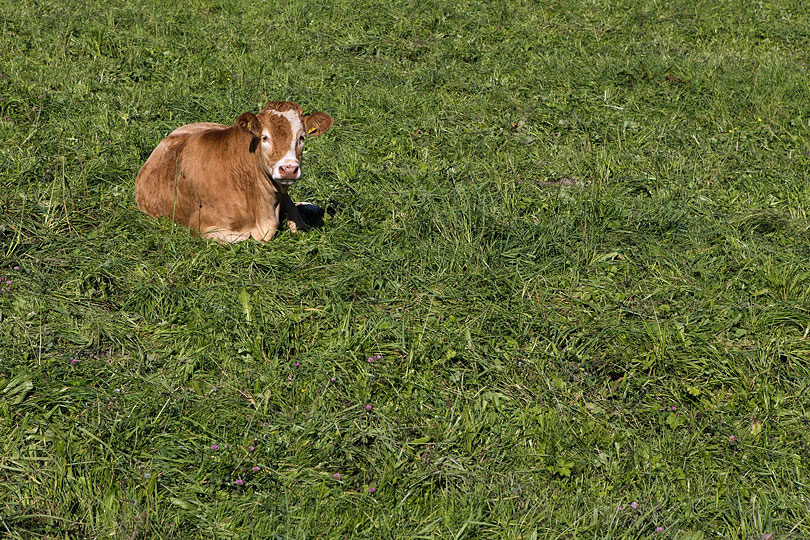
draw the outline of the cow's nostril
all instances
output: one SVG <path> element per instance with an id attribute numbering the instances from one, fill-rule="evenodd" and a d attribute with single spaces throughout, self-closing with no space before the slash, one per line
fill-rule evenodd
<path id="1" fill-rule="evenodd" d="M 300 169 L 299 165 L 295 164 L 288 164 L 279 166 L 279 174 L 283 177 L 288 178 L 297 177 Z"/>

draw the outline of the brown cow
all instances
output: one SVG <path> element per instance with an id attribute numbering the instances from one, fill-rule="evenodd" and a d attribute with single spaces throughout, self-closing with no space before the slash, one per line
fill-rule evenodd
<path id="1" fill-rule="evenodd" d="M 139 172 L 135 184 L 135 195 L 139 207 L 150 216 L 165 217 L 199 231 L 204 238 L 211 238 L 219 242 L 237 242 L 250 237 L 260 241 L 270 241 L 285 217 L 292 231 L 307 228 L 300 214 L 287 193 L 290 186 L 301 177 L 301 156 L 306 136 L 321 135 L 333 125 L 332 116 L 319 111 L 305 117 L 299 104 L 291 102 L 269 102 L 257 116 L 249 112 L 242 114 L 232 126 L 210 123 L 195 123 L 178 128 L 159 143 Z"/>

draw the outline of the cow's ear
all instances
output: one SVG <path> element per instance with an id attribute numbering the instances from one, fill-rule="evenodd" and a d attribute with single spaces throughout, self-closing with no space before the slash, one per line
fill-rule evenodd
<path id="1" fill-rule="evenodd" d="M 237 120 L 236 125 L 251 134 L 257 138 L 261 138 L 261 125 L 258 118 L 252 112 L 245 112 Z"/>
<path id="2" fill-rule="evenodd" d="M 315 112 L 308 116 L 304 117 L 304 121 L 305 129 L 308 135 L 313 136 L 319 135 L 325 132 L 333 126 L 333 118 L 328 114 L 324 112 Z"/>

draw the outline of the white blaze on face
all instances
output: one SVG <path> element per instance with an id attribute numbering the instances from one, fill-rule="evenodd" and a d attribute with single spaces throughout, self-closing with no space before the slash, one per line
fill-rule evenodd
<path id="1" fill-rule="evenodd" d="M 303 144 L 304 126 L 298 114 L 295 110 L 290 110 L 282 112 L 270 110 L 274 115 L 284 117 L 289 124 L 290 134 L 289 147 L 285 149 L 277 148 L 271 148 L 272 136 L 266 129 L 263 133 L 263 145 L 267 154 L 272 153 L 277 155 L 282 152 L 286 152 L 278 160 L 270 166 L 270 170 L 268 171 L 273 179 L 281 181 L 281 183 L 291 183 L 301 177 L 301 167 L 299 158 L 300 148 Z M 271 139 L 266 142 L 265 137 Z"/>

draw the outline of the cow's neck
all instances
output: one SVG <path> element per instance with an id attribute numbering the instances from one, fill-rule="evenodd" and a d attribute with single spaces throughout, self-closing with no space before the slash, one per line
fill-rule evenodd
<path id="1" fill-rule="evenodd" d="M 262 173 L 260 181 L 257 184 L 259 197 L 265 204 L 267 206 L 275 208 L 288 192 L 288 186 L 283 186 L 274 180 L 267 173 Z"/>

